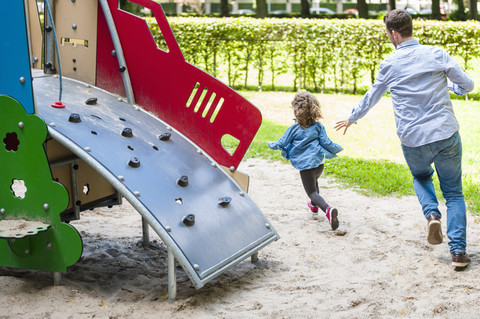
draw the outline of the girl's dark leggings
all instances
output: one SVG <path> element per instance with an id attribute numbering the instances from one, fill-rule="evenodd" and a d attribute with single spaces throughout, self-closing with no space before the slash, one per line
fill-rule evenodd
<path id="1" fill-rule="evenodd" d="M 322 211 L 326 212 L 327 207 L 329 206 L 325 201 L 322 196 L 319 195 L 318 183 L 318 179 L 322 173 L 324 168 L 324 164 L 317 167 L 312 169 L 302 170 L 300 172 L 302 183 L 307 194 L 311 200 L 313 204 L 319 207 Z"/>

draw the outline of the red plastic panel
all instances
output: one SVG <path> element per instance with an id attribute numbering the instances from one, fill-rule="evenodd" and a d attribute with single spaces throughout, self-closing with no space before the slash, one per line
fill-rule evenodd
<path id="1" fill-rule="evenodd" d="M 123 96 L 126 96 L 125 90 L 121 73 L 119 71 L 119 66 L 117 58 L 112 53 L 114 50 L 114 46 L 103 11 L 99 4 L 98 9 L 97 43 L 97 55 L 96 78 L 96 86 L 104 89 L 109 92 Z"/>
<path id="2" fill-rule="evenodd" d="M 147 25 L 145 20 L 118 8 L 118 0 L 107 0 L 118 32 L 131 80 L 136 103 L 155 114 L 185 135 L 222 165 L 237 167 L 243 157 L 261 124 L 261 114 L 258 109 L 235 91 L 212 76 L 185 61 L 161 7 L 159 3 L 148 0 L 130 0 L 152 10 L 169 49 L 168 53 L 158 48 Z M 221 138 L 226 135 L 232 136 L 240 142 L 232 155 L 221 145 Z M 114 67 L 118 71 L 118 62 L 112 63 L 104 60 L 112 60 L 111 52 L 112 48 L 99 53 L 98 60 Z M 106 43 L 112 39 L 103 39 L 105 31 L 99 30 L 99 41 Z"/>

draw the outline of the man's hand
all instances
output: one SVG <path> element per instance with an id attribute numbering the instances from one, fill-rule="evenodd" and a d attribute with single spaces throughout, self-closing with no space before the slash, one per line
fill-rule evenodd
<path id="1" fill-rule="evenodd" d="M 337 122 L 335 126 L 335 130 L 337 130 L 337 131 L 343 128 L 345 128 L 343 134 L 344 136 L 349 126 L 353 124 L 348 121 L 349 120 L 345 120 Z"/>

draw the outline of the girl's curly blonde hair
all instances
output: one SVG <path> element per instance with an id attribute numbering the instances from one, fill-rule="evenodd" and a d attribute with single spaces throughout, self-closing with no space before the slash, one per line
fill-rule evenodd
<path id="1" fill-rule="evenodd" d="M 318 119 L 323 118 L 320 102 L 318 100 L 314 95 L 308 92 L 298 92 L 295 96 L 291 104 L 297 121 L 301 128 L 306 128 L 310 126 L 315 123 Z"/>

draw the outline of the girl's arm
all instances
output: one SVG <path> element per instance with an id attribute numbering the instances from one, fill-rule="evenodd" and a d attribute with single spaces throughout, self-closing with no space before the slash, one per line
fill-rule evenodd
<path id="1" fill-rule="evenodd" d="M 321 146 L 331 153 L 335 154 L 343 150 L 343 148 L 338 144 L 337 144 L 330 140 L 325 129 L 323 125 L 320 125 L 320 130 L 319 139 Z"/>
<path id="2" fill-rule="evenodd" d="M 268 145 L 270 149 L 275 150 L 280 150 L 278 149 L 284 150 L 292 141 L 294 137 L 294 133 L 296 125 L 295 124 L 291 126 L 290 126 L 278 141 L 274 142 L 268 142 Z"/>

